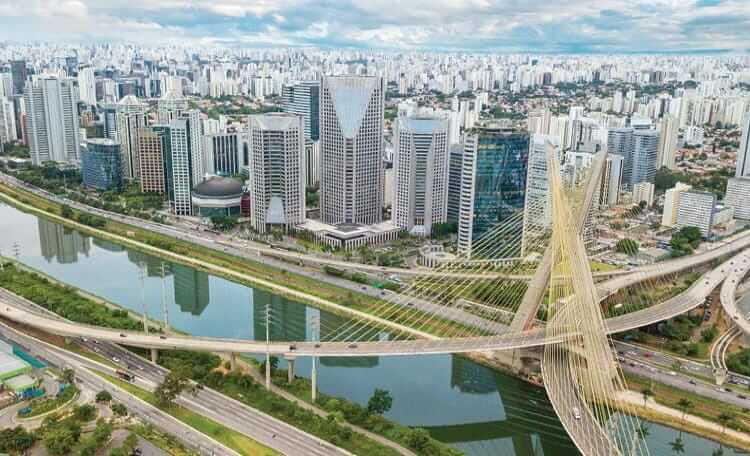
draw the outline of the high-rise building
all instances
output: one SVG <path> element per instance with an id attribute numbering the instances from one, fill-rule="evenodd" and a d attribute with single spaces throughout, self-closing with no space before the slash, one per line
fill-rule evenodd
<path id="1" fill-rule="evenodd" d="M 268 114 L 250 116 L 249 134 L 250 142 L 250 174 L 249 185 L 251 205 L 251 224 L 256 231 L 264 233 L 275 227 L 288 229 L 304 222 L 305 212 L 305 180 L 304 129 L 301 117 L 285 113 Z"/>
<path id="2" fill-rule="evenodd" d="M 189 135 L 191 159 L 191 173 L 192 185 L 194 186 L 203 181 L 205 177 L 204 160 L 203 155 L 202 124 L 199 110 L 195 109 L 181 112 L 180 119 L 186 119 L 189 127 L 188 131 Z"/>
<path id="3" fill-rule="evenodd" d="M 448 149 L 449 123 L 446 119 L 417 117 L 400 117 L 397 121 L 394 135 L 396 140 L 393 159 L 394 175 L 394 185 L 392 207 L 392 218 L 395 225 L 414 234 L 430 236 L 434 224 L 447 222 Z"/>
<path id="4" fill-rule="evenodd" d="M 465 152 L 463 166 L 458 239 L 458 250 L 469 255 L 472 251 L 472 244 L 495 225 L 505 223 L 513 216 L 523 211 L 525 203 L 527 170 L 529 151 L 529 133 L 514 131 L 492 124 L 475 127 L 475 131 L 465 136 Z M 522 218 L 518 218 L 518 229 L 522 229 Z M 515 254 L 520 253 L 520 243 Z"/>
<path id="5" fill-rule="evenodd" d="M 156 133 L 163 132 L 169 137 L 168 148 L 164 154 L 165 181 L 168 195 L 172 210 L 177 215 L 192 215 L 193 210 L 191 196 L 191 190 L 196 183 L 192 179 L 193 174 L 192 157 L 191 126 L 189 120 L 183 118 L 175 120 L 167 126 L 159 125 L 152 127 Z"/>
<path id="6" fill-rule="evenodd" d="M 179 94 L 172 92 L 167 92 L 164 96 L 157 101 L 157 122 L 160 124 L 168 124 L 180 117 L 183 112 L 188 110 L 189 106 L 187 100 Z"/>
<path id="7" fill-rule="evenodd" d="M 384 87 L 382 78 L 367 76 L 329 76 L 322 80 L 320 95 L 321 180 L 320 197 L 321 218 L 324 222 L 332 224 L 349 223 L 374 224 L 382 220 L 384 169 L 383 160 Z"/>
<path id="8" fill-rule="evenodd" d="M 599 204 L 599 208 L 605 208 L 616 205 L 619 200 L 620 189 L 622 184 L 622 180 L 623 164 L 624 160 L 622 156 L 615 154 L 608 154 L 606 159 L 601 181 Z"/>
<path id="9" fill-rule="evenodd" d="M 295 114 L 303 118 L 305 139 L 317 141 L 320 135 L 319 131 L 320 127 L 319 113 L 320 99 L 320 81 L 300 81 L 288 85 L 284 85 L 282 89 L 282 108 L 284 112 Z"/>
<path id="10" fill-rule="evenodd" d="M 716 197 L 713 193 L 694 190 L 679 192 L 678 203 L 677 218 L 676 227 L 681 228 L 691 226 L 698 228 L 703 236 L 707 237 L 710 233 L 713 223 L 713 219 Z"/>
<path id="11" fill-rule="evenodd" d="M 447 221 L 450 223 L 457 223 L 459 218 L 460 208 L 461 182 L 464 151 L 463 145 L 459 144 L 451 144 L 449 151 L 448 180 L 447 213 Z"/>
<path id="12" fill-rule="evenodd" d="M 544 235 L 551 225 L 551 203 L 549 187 L 550 183 L 548 175 L 548 159 L 558 156 L 559 142 L 557 137 L 535 133 L 531 138 L 528 159 L 526 186 L 526 193 L 524 205 L 523 246 L 523 251 L 527 252 L 534 241 Z"/>
<path id="13" fill-rule="evenodd" d="M 305 175 L 307 187 L 315 187 L 319 185 L 320 179 L 320 141 L 305 140 L 305 159 L 306 171 Z"/>
<path id="14" fill-rule="evenodd" d="M 117 115 L 118 105 L 114 103 L 110 103 L 102 105 L 102 113 L 103 135 L 108 138 L 114 140 L 118 140 L 117 131 Z"/>
<path id="15" fill-rule="evenodd" d="M 203 168 L 204 174 L 226 176 L 231 176 L 239 174 L 242 164 L 240 154 L 239 133 L 231 132 L 233 133 L 221 133 L 206 135 L 203 136 Z"/>
<path id="16" fill-rule="evenodd" d="M 25 92 L 26 124 L 26 132 L 28 136 L 32 161 L 36 166 L 46 161 L 63 162 L 77 162 L 79 158 L 79 122 L 77 108 L 77 92 L 72 79 L 60 79 L 52 77 L 38 78 L 27 84 Z"/>
<path id="17" fill-rule="evenodd" d="M 726 206 L 734 208 L 734 214 L 735 218 L 746 221 L 750 221 L 750 177 L 741 177 L 730 178 L 728 181 L 724 202 Z"/>
<path id="18" fill-rule="evenodd" d="M 77 76 L 79 89 L 79 94 L 80 100 L 89 105 L 96 105 L 96 82 L 93 67 L 87 66 L 80 69 Z"/>
<path id="19" fill-rule="evenodd" d="M 675 155 L 678 145 L 679 125 L 678 120 L 673 116 L 668 114 L 663 117 L 661 122 L 657 155 L 657 168 L 666 167 L 673 170 L 676 168 Z"/>
<path id="20" fill-rule="evenodd" d="M 658 131 L 642 128 L 619 128 L 608 131 L 608 153 L 623 156 L 623 186 L 630 190 L 639 182 L 653 182 L 656 170 L 659 135 Z"/>
<path id="21" fill-rule="evenodd" d="M 0 144 L 15 141 L 17 138 L 17 130 L 14 104 L 11 99 L 0 95 Z"/>
<path id="22" fill-rule="evenodd" d="M 140 171 L 140 187 L 142 192 L 163 194 L 166 192 L 165 171 L 165 157 L 169 150 L 170 135 L 163 129 L 142 128 L 137 132 L 139 161 Z"/>
<path id="23" fill-rule="evenodd" d="M 122 160 L 123 178 L 130 181 L 137 181 L 140 177 L 140 166 L 139 161 L 138 138 L 137 136 L 140 129 L 147 126 L 147 105 L 139 100 L 133 95 L 129 95 L 122 98 L 116 107 L 116 129 L 115 136 L 121 147 Z"/>
<path id="24" fill-rule="evenodd" d="M 680 193 L 691 189 L 691 186 L 683 183 L 678 182 L 673 188 L 666 190 L 664 198 L 663 212 L 662 217 L 661 226 L 672 227 L 676 225 L 678 212 Z"/>
<path id="25" fill-rule="evenodd" d="M 654 184 L 647 182 L 639 182 L 633 186 L 632 199 L 633 204 L 640 204 L 641 202 L 645 202 L 647 206 L 651 206 L 653 204 L 654 194 Z"/>
<path id="26" fill-rule="evenodd" d="M 120 145 L 116 142 L 107 138 L 90 138 L 85 143 L 81 151 L 81 173 L 84 186 L 97 189 L 103 191 L 113 190 L 118 191 L 122 188 L 122 168 L 120 152 Z"/>
<path id="27" fill-rule="evenodd" d="M 740 145 L 740 147 L 737 152 L 736 177 L 741 177 L 750 176 L 750 113 L 747 113 L 743 118 L 740 127 L 742 134 Z"/>
<path id="28" fill-rule="evenodd" d="M 13 95 L 19 95 L 24 93 L 26 82 L 28 75 L 27 68 L 25 60 L 12 60 L 11 63 L 11 70 L 13 90 Z"/>

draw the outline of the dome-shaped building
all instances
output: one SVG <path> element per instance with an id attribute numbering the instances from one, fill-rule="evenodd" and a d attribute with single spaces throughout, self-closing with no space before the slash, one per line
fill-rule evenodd
<path id="1" fill-rule="evenodd" d="M 212 176 L 194 187 L 191 196 L 195 215 L 207 218 L 214 216 L 239 216 L 242 196 L 244 191 L 242 182 L 232 178 L 217 176 Z"/>

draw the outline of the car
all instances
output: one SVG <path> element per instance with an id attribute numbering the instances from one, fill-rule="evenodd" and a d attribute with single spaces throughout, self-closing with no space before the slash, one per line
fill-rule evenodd
<path id="1" fill-rule="evenodd" d="M 572 410 L 572 414 L 574 418 L 574 419 L 579 420 L 581 419 L 581 413 L 579 408 L 577 407 L 573 407 Z"/>
<path id="2" fill-rule="evenodd" d="M 353 343 L 348 345 L 348 348 L 353 349 L 355 349 L 359 346 L 355 343 Z"/>
<path id="3" fill-rule="evenodd" d="M 738 398 L 744 400 L 748 398 L 746 396 L 742 394 L 738 394 L 737 396 Z"/>
<path id="4" fill-rule="evenodd" d="M 314 348 L 320 348 L 321 346 L 321 344 L 317 343 L 314 345 Z"/>
<path id="5" fill-rule="evenodd" d="M 118 363 L 120 362 L 120 359 L 118 357 L 114 356 L 111 358 L 113 362 Z"/>
<path id="6" fill-rule="evenodd" d="M 292 351 L 296 350 L 297 348 L 298 347 L 294 344 L 293 344 L 289 346 L 289 350 Z"/>
<path id="7" fill-rule="evenodd" d="M 167 337 L 164 335 L 160 335 L 159 338 L 163 340 L 166 340 Z"/>
<path id="8" fill-rule="evenodd" d="M 696 381 L 691 379 L 689 380 L 689 384 L 693 385 L 697 385 Z"/>
<path id="9" fill-rule="evenodd" d="M 119 336 L 123 338 L 127 337 L 124 333 L 120 333 Z"/>
<path id="10" fill-rule="evenodd" d="M 676 372 L 672 371 L 670 371 L 669 374 L 671 376 L 676 376 L 677 374 Z"/>

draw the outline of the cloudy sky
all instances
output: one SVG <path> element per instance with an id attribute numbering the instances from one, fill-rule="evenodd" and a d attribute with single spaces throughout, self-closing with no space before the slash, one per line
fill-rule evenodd
<path id="1" fill-rule="evenodd" d="M 513 52 L 608 52 L 750 50 L 750 0 L 126 0 L 0 0 L 0 40 L 22 41 L 35 40 L 70 42 L 119 41 L 150 44 L 163 43 L 197 43 L 254 46 L 301 46 L 391 49 L 426 49 Z"/>

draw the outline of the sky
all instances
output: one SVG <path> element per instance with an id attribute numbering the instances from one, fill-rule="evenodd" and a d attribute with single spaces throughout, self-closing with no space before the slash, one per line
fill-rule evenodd
<path id="1" fill-rule="evenodd" d="M 579 53 L 749 51 L 750 47 L 750 0 L 250 0 L 0 0 L 0 41 L 51 41 L 63 43 L 122 42 L 151 45 L 176 43 L 254 47 L 300 47 L 454 51 Z"/>

